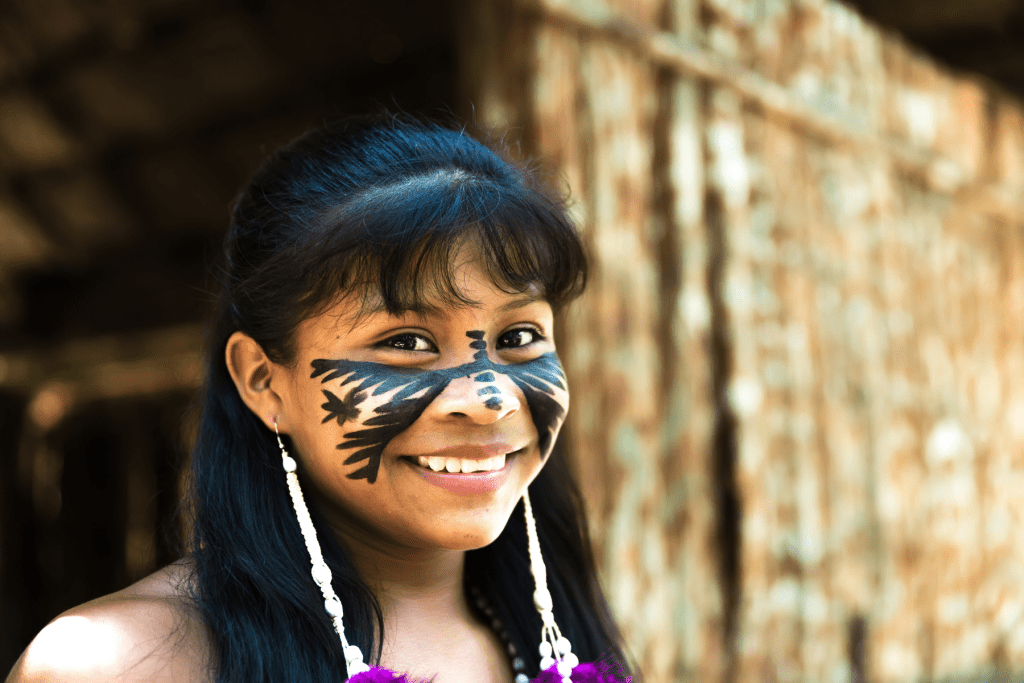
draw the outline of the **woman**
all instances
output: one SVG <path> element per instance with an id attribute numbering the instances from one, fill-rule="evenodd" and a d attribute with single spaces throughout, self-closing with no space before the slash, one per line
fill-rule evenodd
<path id="1" fill-rule="evenodd" d="M 553 341 L 555 312 L 581 292 L 587 275 L 584 251 L 562 205 L 538 187 L 533 177 L 460 132 L 414 121 L 356 119 L 325 125 L 277 151 L 259 169 L 233 211 L 216 322 L 212 331 L 198 436 L 192 458 L 188 502 L 191 552 L 185 559 L 120 592 L 73 609 L 43 629 L 12 673 L 11 680 L 292 681 L 392 680 L 393 672 L 440 683 L 524 681 L 546 669 L 543 680 L 566 681 L 576 661 L 607 663 L 577 666 L 571 680 L 619 680 L 626 662 L 596 576 L 580 499 L 556 440 L 570 399 Z"/>

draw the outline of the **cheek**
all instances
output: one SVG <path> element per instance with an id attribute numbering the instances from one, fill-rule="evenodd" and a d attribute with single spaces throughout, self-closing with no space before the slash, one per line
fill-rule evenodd
<path id="1" fill-rule="evenodd" d="M 326 413 L 323 423 L 331 426 L 338 437 L 337 449 L 344 453 L 343 466 L 350 466 L 347 476 L 352 479 L 365 479 L 372 484 L 376 482 L 384 451 L 392 440 L 410 427 L 445 388 L 447 382 L 436 382 L 433 374 L 427 374 L 392 389 L 386 382 L 379 387 L 388 389 L 375 396 L 369 382 L 340 387 L 346 392 L 343 400 L 326 389 L 321 390 L 327 400 L 321 407 Z"/>

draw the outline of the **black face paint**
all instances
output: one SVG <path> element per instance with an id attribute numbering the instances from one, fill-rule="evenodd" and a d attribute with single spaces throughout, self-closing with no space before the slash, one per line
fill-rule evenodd
<path id="1" fill-rule="evenodd" d="M 477 330 L 475 331 L 469 331 L 465 334 L 475 341 L 470 342 L 469 346 L 477 351 L 474 355 L 474 359 L 479 360 L 487 358 L 487 351 L 486 353 L 487 344 L 483 339 L 485 335 L 484 331 Z"/>
<path id="2" fill-rule="evenodd" d="M 336 419 L 340 427 L 348 420 L 357 421 L 361 411 L 357 405 L 367 398 L 365 392 L 361 392 L 356 389 L 351 389 L 343 400 L 326 390 L 322 390 L 327 400 L 322 406 L 329 414 L 323 419 L 322 424 L 328 422 L 332 419 Z"/>
<path id="3" fill-rule="evenodd" d="M 388 402 L 374 409 L 375 416 L 365 421 L 366 428 L 346 433 L 338 449 L 358 449 L 346 458 L 345 465 L 366 462 L 363 466 L 347 476 L 352 479 L 366 479 L 372 485 L 376 480 L 383 451 L 392 439 L 413 424 L 454 379 L 471 376 L 475 382 L 494 382 L 496 372 L 509 377 L 523 393 L 538 433 L 542 461 L 549 455 L 555 432 L 566 412 L 555 398 L 554 386 L 565 391 L 565 376 L 556 354 L 548 353 L 525 363 L 505 365 L 492 362 L 488 357 L 482 331 L 468 331 L 471 348 L 477 349 L 473 362 L 456 367 L 438 370 L 396 367 L 372 362 L 322 359 L 313 360 L 311 378 L 320 377 L 322 383 L 342 377 L 344 385 L 354 384 L 343 401 L 323 389 L 328 400 L 322 407 L 329 412 L 323 423 L 336 418 L 340 426 L 348 419 L 358 419 L 358 405 L 368 397 L 395 391 Z M 483 402 L 491 410 L 501 410 L 501 398 L 492 396 Z M 500 393 L 496 387 L 482 387 L 476 393 L 481 396 Z"/>

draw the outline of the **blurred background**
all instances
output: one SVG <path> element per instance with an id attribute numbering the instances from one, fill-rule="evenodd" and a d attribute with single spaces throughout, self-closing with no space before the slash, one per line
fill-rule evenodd
<path id="1" fill-rule="evenodd" d="M 596 258 L 592 289 L 564 316 L 561 349 L 575 394 L 566 431 L 588 501 L 605 586 L 647 682 L 809 681 L 837 683 L 1020 679 L 1024 667 L 1024 5 L 1015 0 L 597 0 L 5 0 L 0 6 L 0 672 L 6 672 L 36 631 L 63 609 L 122 587 L 172 560 L 179 467 L 186 453 L 213 268 L 233 197 L 267 152 L 324 119 L 388 108 L 503 130 L 515 156 L 540 159 L 543 172 L 574 200 L 572 209 Z"/>

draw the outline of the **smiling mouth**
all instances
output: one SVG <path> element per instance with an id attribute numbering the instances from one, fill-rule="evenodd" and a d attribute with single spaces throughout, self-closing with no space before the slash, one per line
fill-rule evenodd
<path id="1" fill-rule="evenodd" d="M 438 473 L 451 474 L 465 474 L 493 472 L 503 470 L 508 461 L 525 451 L 525 447 L 509 453 L 481 459 L 472 459 L 438 456 L 404 456 L 402 459 L 407 461 L 418 467 Z"/>

